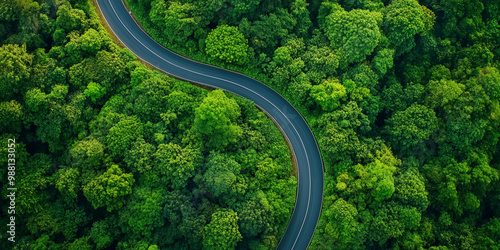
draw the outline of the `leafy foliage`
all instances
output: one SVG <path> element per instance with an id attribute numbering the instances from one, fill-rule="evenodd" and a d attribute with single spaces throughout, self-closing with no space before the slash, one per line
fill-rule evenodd
<path id="1" fill-rule="evenodd" d="M 221 25 L 216 28 L 209 33 L 205 41 L 206 43 L 206 53 L 210 56 L 229 63 L 243 64 L 247 62 L 248 58 L 248 43 L 244 36 L 238 31 L 237 27 L 233 27 L 225 25 Z"/>
<path id="2" fill-rule="evenodd" d="M 204 249 L 233 249 L 236 247 L 236 243 L 241 240 L 242 236 L 240 234 L 238 230 L 237 220 L 238 220 L 237 214 L 233 211 L 229 210 L 226 211 L 222 210 L 223 211 L 218 211 L 212 214 L 212 218 L 210 223 L 205 226 L 205 235 L 203 242 Z"/>
<path id="3" fill-rule="evenodd" d="M 196 109 L 195 113 L 194 128 L 198 133 L 209 136 L 208 145 L 213 148 L 222 149 L 230 143 L 235 143 L 241 135 L 242 131 L 240 127 L 233 122 L 240 116 L 240 109 L 236 101 L 228 98 L 225 95 L 221 90 L 215 90 L 210 93 L 203 101 L 200 106 Z"/>
<path id="4" fill-rule="evenodd" d="M 128 0 L 127 4 L 150 35 L 163 45 L 189 57 L 247 74 L 269 85 L 293 104 L 311 125 L 324 159 L 325 177 L 323 209 L 310 249 L 499 249 L 500 118 L 499 57 L 500 51 L 500 5 L 495 0 L 396 0 L 392 1 L 366 0 L 313 1 L 229 0 L 200 1 Z M 16 212 L 24 227 L 17 231 L 15 248 L 44 249 L 275 249 L 292 213 L 297 182 L 293 176 L 288 147 L 272 122 L 250 102 L 221 91 L 208 91 L 151 71 L 137 61 L 133 54 L 113 43 L 88 1 L 13 0 L 0 2 L 0 139 L 16 138 Z M 7 169 L 0 168 L 0 183 L 6 191 Z M 0 150 L 0 161 L 6 166 L 8 153 L 5 147 Z M 7 241 L 0 241 L 0 250 L 13 248 Z M 7 203 L 3 202 L 0 214 L 6 219 Z"/>
<path id="5" fill-rule="evenodd" d="M 87 1 L 15 1 L 0 2 L 0 67 L 0 122 L 1 140 L 15 139 L 16 173 L 16 222 L 26 226 L 17 228 L 14 246 L 7 240 L 0 242 L 0 249 L 20 248 L 47 249 L 106 249 L 110 248 L 167 249 L 226 249 L 255 246 L 268 249 L 275 248 L 291 214 L 295 198 L 296 181 L 293 175 L 289 149 L 275 124 L 249 101 L 218 90 L 210 91 L 194 86 L 149 69 L 138 61 L 132 53 L 115 45 L 100 22 L 93 6 Z M 251 55 L 247 40 L 235 24 L 221 24 L 212 32 L 203 29 L 210 15 L 218 11 L 225 12 L 224 2 L 220 6 L 203 3 L 205 8 L 214 8 L 214 12 L 199 9 L 199 4 L 158 0 L 153 3 L 141 1 L 152 18 L 160 22 L 165 31 L 171 32 L 170 41 L 192 43 L 189 39 L 202 37 L 207 41 L 199 42 L 200 48 L 223 54 L 215 60 L 236 65 L 246 65 Z M 260 1 L 227 1 L 234 9 L 234 18 L 249 16 Z M 307 3 L 298 1 L 294 15 L 308 20 Z M 7 198 L 7 167 L 0 170 L 0 184 L 3 188 L 2 197 Z M 7 166 L 9 152 L 7 147 L 2 147 L 0 161 Z M 1 203 L 2 218 L 8 218 L 9 202 Z M 296 29 L 307 33 L 310 26 L 306 25 Z"/>
<path id="6" fill-rule="evenodd" d="M 112 165 L 106 172 L 84 186 L 83 191 L 85 196 L 93 206 L 95 208 L 106 206 L 108 211 L 119 209 L 125 202 L 124 196 L 129 195 L 132 191 L 132 186 L 135 181 L 132 174 L 123 173 L 121 169 L 116 165 Z"/>
<path id="7" fill-rule="evenodd" d="M 381 38 L 381 33 L 379 27 L 382 22 L 382 14 L 377 12 L 371 12 L 367 10 L 353 10 L 349 12 L 338 10 L 326 17 L 325 34 L 331 42 L 331 46 L 336 49 L 341 48 L 348 63 L 359 62 L 363 60 L 366 56 L 371 54 Z"/>

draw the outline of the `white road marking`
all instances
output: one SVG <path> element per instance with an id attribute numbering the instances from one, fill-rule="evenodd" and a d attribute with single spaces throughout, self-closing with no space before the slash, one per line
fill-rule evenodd
<path id="1" fill-rule="evenodd" d="M 124 28 L 131 34 L 134 39 L 142 45 L 142 46 L 162 60 L 174 66 L 189 72 L 203 76 L 227 82 L 240 87 L 249 91 L 257 95 L 266 101 L 279 111 L 283 115 L 293 128 L 297 135 L 299 139 L 304 150 L 307 162 L 309 177 L 308 203 L 307 204 L 305 216 L 303 220 L 297 236 L 292 247 L 293 250 L 304 226 L 308 213 L 310 205 L 311 187 L 311 177 L 310 164 L 306 148 L 297 130 L 293 124 L 285 114 L 277 107 L 271 102 L 267 99 L 258 93 L 246 87 L 235 82 L 214 76 L 208 75 L 187 69 L 174 63 L 169 61 L 157 54 L 140 41 L 125 25 L 117 13 L 110 0 L 108 1 L 116 16 Z M 201 84 L 210 86 L 221 89 L 221 88 L 209 84 L 199 83 Z M 111 29 L 118 39 L 124 44 L 115 32 Z M 159 45 L 164 48 L 163 46 L 150 37 L 151 39 Z M 135 53 L 134 54 L 138 57 L 147 62 L 147 60 L 145 60 Z M 299 188 L 300 182 L 297 180 L 298 190 Z M 164 71 L 164 72 L 174 75 L 175 74 Z M 158 66 L 154 66 L 162 71 Z M 146 33 L 146 35 L 150 35 Z M 185 80 L 189 81 L 188 79 Z M 294 210 L 292 216 L 293 216 Z"/>

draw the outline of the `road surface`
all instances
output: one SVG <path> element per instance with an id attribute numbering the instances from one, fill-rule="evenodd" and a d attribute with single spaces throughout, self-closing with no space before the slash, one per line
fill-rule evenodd
<path id="1" fill-rule="evenodd" d="M 97 0 L 98 5 L 106 21 L 113 32 L 129 50 L 144 61 L 166 73 L 180 79 L 225 90 L 251 100 L 273 118 L 287 138 L 292 148 L 296 160 L 298 171 L 298 183 L 296 201 L 293 213 L 283 237 L 278 245 L 278 249 L 307 249 L 313 235 L 318 222 L 322 206 L 324 175 L 323 164 L 317 144 L 313 134 L 305 121 L 292 105 L 276 92 L 261 82 L 238 73 L 200 63 L 178 55 L 166 49 L 157 43 L 143 31 L 131 16 L 121 0 Z"/>

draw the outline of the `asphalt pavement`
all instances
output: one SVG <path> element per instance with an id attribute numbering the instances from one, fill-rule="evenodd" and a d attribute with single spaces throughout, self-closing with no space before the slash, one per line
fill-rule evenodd
<path id="1" fill-rule="evenodd" d="M 121 0 L 97 0 L 100 9 L 110 28 L 126 47 L 138 57 L 149 64 L 170 75 L 183 80 L 225 90 L 251 100 L 268 114 L 279 126 L 287 138 L 291 146 L 297 162 L 298 172 L 298 183 L 296 201 L 293 213 L 283 237 L 278 245 L 278 249 L 307 249 L 313 235 L 318 222 L 322 206 L 324 175 L 322 159 L 314 136 L 306 122 L 293 106 L 280 95 L 266 85 L 256 80 L 238 73 L 211 66 L 188 59 L 172 52 L 164 48 L 145 33 L 133 19 Z"/>

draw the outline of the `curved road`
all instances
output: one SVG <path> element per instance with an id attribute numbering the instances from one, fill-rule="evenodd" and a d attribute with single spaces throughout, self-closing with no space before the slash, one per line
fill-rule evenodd
<path id="1" fill-rule="evenodd" d="M 284 133 L 290 143 L 297 162 L 298 172 L 298 182 L 296 202 L 293 213 L 283 237 L 278 245 L 278 249 L 306 249 L 312 239 L 320 214 L 322 206 L 324 176 L 322 161 L 316 141 L 310 129 L 305 121 L 292 105 L 276 92 L 264 84 L 241 74 L 204 64 L 180 56 L 166 49 L 157 43 L 142 30 L 131 16 L 121 0 L 97 0 L 100 9 L 110 28 L 126 47 L 138 57 L 166 73 L 180 79 L 225 90 L 239 95 L 252 101 L 274 119 Z"/>

